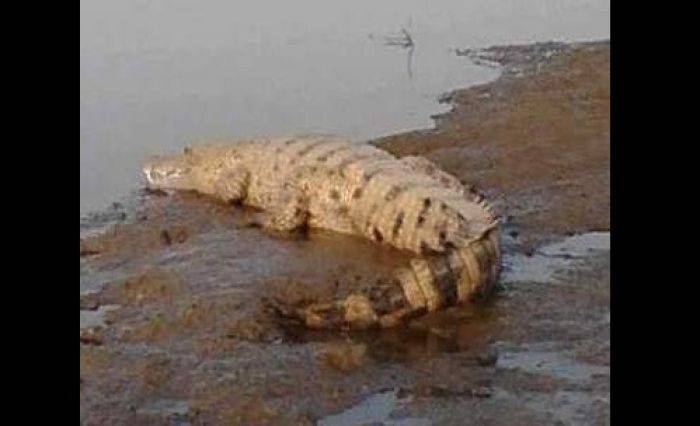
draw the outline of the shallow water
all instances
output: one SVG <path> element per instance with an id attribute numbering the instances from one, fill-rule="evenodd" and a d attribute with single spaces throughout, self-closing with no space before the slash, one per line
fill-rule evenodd
<path id="1" fill-rule="evenodd" d="M 435 101 L 442 92 L 492 80 L 499 71 L 478 66 L 454 54 L 454 48 L 550 40 L 583 40 L 609 37 L 609 1 L 600 0 L 578 1 L 570 0 L 485 0 L 432 2 L 413 0 L 330 2 L 321 0 L 288 2 L 255 1 L 129 0 L 120 1 L 94 0 L 81 2 L 80 79 L 81 214 L 103 207 L 139 184 L 139 164 L 148 155 L 174 151 L 197 139 L 245 137 L 266 134 L 324 132 L 341 134 L 360 140 L 431 125 L 430 115 L 446 109 Z M 404 26 L 416 43 L 411 58 L 408 49 L 385 45 L 383 37 L 397 34 Z"/>
<path id="2" fill-rule="evenodd" d="M 500 279 L 500 283 L 534 282 L 545 283 L 556 282 L 555 276 L 557 272 L 571 269 L 586 260 L 588 256 L 601 252 L 608 252 L 610 248 L 610 232 L 591 232 L 583 234 L 570 236 L 559 242 L 543 246 L 530 256 L 520 253 L 504 253 L 503 264 L 504 269 Z"/>
<path id="3" fill-rule="evenodd" d="M 319 426 L 349 426 L 363 424 L 375 424 L 399 426 L 426 426 L 431 424 L 427 419 L 415 418 L 405 418 L 397 420 L 390 419 L 392 412 L 396 410 L 397 406 L 401 401 L 398 399 L 396 390 L 392 389 L 384 392 L 381 392 L 371 396 L 359 404 L 339 413 L 320 419 L 317 424 Z"/>

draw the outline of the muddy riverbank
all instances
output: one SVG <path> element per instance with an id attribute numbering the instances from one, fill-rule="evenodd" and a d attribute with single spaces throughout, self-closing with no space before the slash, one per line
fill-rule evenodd
<path id="1" fill-rule="evenodd" d="M 294 299 L 370 285 L 405 259 L 402 254 L 356 239 L 318 232 L 289 236 L 271 235 L 254 226 L 247 212 L 192 194 L 135 193 L 109 210 L 81 218 L 81 299 L 80 388 L 81 424 L 607 424 L 609 420 L 609 42 L 574 45 L 546 44 L 457 51 L 461 56 L 502 66 L 502 76 L 492 83 L 456 91 L 443 98 L 453 110 L 436 118 L 436 128 L 392 136 L 372 142 L 397 155 L 422 154 L 487 194 L 503 221 L 504 272 L 499 291 L 491 300 L 415 320 L 405 328 L 388 331 L 331 333 L 309 332 L 281 321 L 268 310 L 271 298 L 294 304 Z"/>

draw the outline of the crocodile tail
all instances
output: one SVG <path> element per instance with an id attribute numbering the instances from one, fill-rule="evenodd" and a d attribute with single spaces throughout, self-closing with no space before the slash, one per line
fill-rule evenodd
<path id="1" fill-rule="evenodd" d="M 473 298 L 490 292 L 498 278 L 500 263 L 499 230 L 495 225 L 476 238 L 466 239 L 443 253 L 429 257 L 419 257 L 412 259 L 407 267 L 398 268 L 394 273 L 394 281 L 386 288 L 393 289 L 383 294 L 377 299 L 365 294 L 353 294 L 343 299 L 338 299 L 325 303 L 314 303 L 296 310 L 289 316 L 301 320 L 308 328 L 323 328 L 327 329 L 347 327 L 356 328 L 382 327 L 387 328 L 403 324 L 407 319 L 448 306 L 466 302 Z"/>
<path id="2" fill-rule="evenodd" d="M 479 237 L 461 241 L 446 252 L 431 258 L 417 258 L 412 260 L 409 267 L 401 268 L 394 273 L 402 288 L 408 304 L 413 309 L 434 311 L 446 306 L 467 302 L 476 296 L 488 294 L 494 287 L 500 272 L 500 252 L 499 229 L 495 226 L 486 231 Z"/>

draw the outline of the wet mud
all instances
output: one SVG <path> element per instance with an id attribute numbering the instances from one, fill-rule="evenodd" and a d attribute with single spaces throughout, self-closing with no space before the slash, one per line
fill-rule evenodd
<path id="1" fill-rule="evenodd" d="M 313 331 L 281 319 L 274 308 L 372 287 L 409 259 L 406 254 L 359 239 L 320 232 L 290 235 L 270 234 L 255 226 L 255 213 L 190 193 L 136 192 L 105 211 L 81 217 L 80 374 L 81 424 L 317 424 L 326 425 L 371 424 L 423 425 L 432 424 L 609 424 L 609 290 L 609 42 L 576 45 L 539 45 L 499 47 L 477 52 L 459 51 L 467 57 L 493 61 L 503 68 L 501 79 L 487 85 L 456 91 L 446 98 L 454 110 L 436 119 L 435 129 L 387 137 L 373 142 L 397 155 L 423 154 L 494 200 L 503 224 L 503 277 L 493 298 L 414 319 L 401 328 L 386 330 Z"/>

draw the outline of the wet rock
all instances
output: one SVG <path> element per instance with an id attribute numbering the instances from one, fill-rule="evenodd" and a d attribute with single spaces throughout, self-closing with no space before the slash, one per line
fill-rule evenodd
<path id="1" fill-rule="evenodd" d="M 262 342 L 269 343 L 278 340 L 281 336 L 281 331 L 272 322 L 255 319 L 243 319 L 238 321 L 237 321 L 230 326 L 225 334 L 226 338 L 252 342 Z"/>
<path id="2" fill-rule="evenodd" d="M 104 329 L 101 327 L 97 326 L 95 327 L 91 327 L 80 329 L 80 343 L 82 344 L 93 345 L 98 346 L 104 344 L 104 339 L 103 335 Z"/>
<path id="3" fill-rule="evenodd" d="M 98 309 L 100 305 L 100 294 L 97 292 L 86 292 L 80 294 L 80 310 L 84 310 L 93 311 Z"/>
<path id="4" fill-rule="evenodd" d="M 189 404 L 185 401 L 163 400 L 159 400 L 138 410 L 138 413 L 151 417 L 175 422 L 179 421 L 183 422 L 188 419 L 189 409 Z"/>
<path id="5" fill-rule="evenodd" d="M 453 327 L 446 326 L 442 325 L 436 325 L 428 328 L 428 332 L 432 335 L 436 336 L 443 339 L 451 339 L 455 337 L 456 331 Z"/>
<path id="6" fill-rule="evenodd" d="M 171 245 L 174 243 L 184 243 L 188 238 L 188 233 L 186 229 L 182 227 L 175 227 L 171 229 L 163 229 L 160 234 L 161 241 L 166 245 Z"/>
<path id="7" fill-rule="evenodd" d="M 89 240 L 82 240 L 81 238 L 80 245 L 80 257 L 96 255 L 102 253 L 103 249 L 99 244 L 93 241 Z"/>
<path id="8" fill-rule="evenodd" d="M 361 329 L 368 328 L 377 324 L 378 319 L 377 315 L 372 307 L 370 300 L 366 296 L 360 295 L 350 295 L 345 302 L 345 321 L 352 326 L 350 327 Z"/>
<path id="9" fill-rule="evenodd" d="M 484 353 L 476 355 L 476 361 L 479 366 L 486 367 L 490 367 L 495 366 L 498 360 L 498 354 L 497 349 L 493 348 Z"/>
<path id="10" fill-rule="evenodd" d="M 152 269 L 142 274 L 128 280 L 123 284 L 118 292 L 117 298 L 122 302 L 128 305 L 141 305 L 158 301 L 165 302 L 172 301 L 174 296 L 182 290 L 182 284 L 176 275 L 160 269 Z"/>
<path id="11" fill-rule="evenodd" d="M 149 354 L 134 367 L 133 374 L 134 378 L 138 379 L 142 388 L 148 392 L 154 392 L 166 385 L 172 378 L 175 372 L 171 360 L 166 354 Z"/>
<path id="12" fill-rule="evenodd" d="M 318 353 L 318 357 L 325 365 L 344 372 L 348 372 L 361 367 L 367 362 L 367 346 L 364 344 L 342 343 L 329 343 L 322 346 Z"/>
<path id="13" fill-rule="evenodd" d="M 438 103 L 445 104 L 452 102 L 454 94 L 453 92 L 446 92 L 438 96 Z"/>
<path id="14" fill-rule="evenodd" d="M 422 396 L 426 396 L 440 398 L 444 398 L 462 395 L 465 392 L 457 390 L 453 390 L 447 387 L 438 385 L 432 385 L 422 390 L 420 393 Z"/>
<path id="15" fill-rule="evenodd" d="M 491 389 L 487 387 L 478 387 L 480 388 L 472 389 L 472 396 L 478 398 L 487 398 L 491 397 L 493 393 Z"/>
<path id="16" fill-rule="evenodd" d="M 119 305 L 100 305 L 96 310 L 80 310 L 80 329 L 86 329 L 92 327 L 96 327 L 108 325 L 110 322 L 109 316 L 119 309 Z"/>

